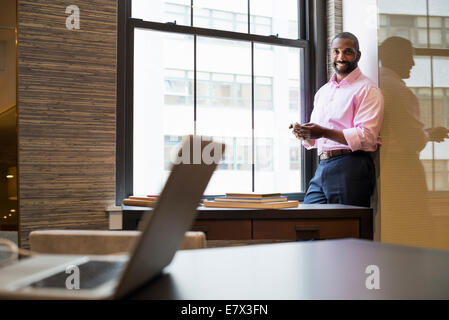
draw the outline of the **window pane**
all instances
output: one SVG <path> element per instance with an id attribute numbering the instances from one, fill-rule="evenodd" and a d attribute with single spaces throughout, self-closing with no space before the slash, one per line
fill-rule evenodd
<path id="1" fill-rule="evenodd" d="M 434 87 L 436 87 L 449 88 L 449 73 L 446 71 L 449 70 L 449 57 L 434 57 L 433 60 L 434 65 L 433 66 L 433 75 Z"/>
<path id="2" fill-rule="evenodd" d="M 442 35 L 441 30 L 430 30 L 430 37 L 431 47 L 436 47 L 440 48 L 442 44 Z"/>
<path id="3" fill-rule="evenodd" d="M 269 192 L 273 191 L 284 192 L 301 192 L 302 167 L 301 160 L 301 142 L 294 137 L 288 127 L 291 122 L 301 122 L 300 115 L 300 57 L 302 49 L 262 45 L 255 46 L 254 59 L 254 70 L 256 79 L 255 96 L 255 124 L 254 133 L 256 138 L 255 187 L 255 192 Z"/>
<path id="4" fill-rule="evenodd" d="M 421 47 L 427 47 L 428 43 L 428 36 L 427 29 L 420 29 L 416 32 L 418 32 L 417 36 L 418 38 L 417 44 Z"/>
<path id="5" fill-rule="evenodd" d="M 224 159 L 219 166 L 208 186 L 205 194 L 222 194 L 228 192 L 252 192 L 252 129 L 251 105 L 251 48 L 249 43 L 237 43 L 233 41 L 197 37 L 197 64 L 198 72 L 210 74 L 212 90 L 210 92 L 210 103 L 198 104 L 197 113 L 197 134 L 210 136 L 217 141 L 222 141 L 227 144 Z"/>
<path id="6" fill-rule="evenodd" d="M 182 136 L 193 134 L 193 91 L 191 87 L 192 81 L 191 77 L 193 69 L 193 37 L 145 30 L 135 29 L 134 76 L 134 129 L 133 146 L 134 172 L 133 177 L 134 193 L 142 195 L 159 193 L 166 180 L 172 159 L 180 145 Z"/>
<path id="7" fill-rule="evenodd" d="M 449 140 L 446 139 L 444 142 L 438 143 L 434 143 L 434 154 L 435 154 L 433 162 L 433 166 L 435 181 L 435 190 L 442 191 L 449 191 Z"/>
<path id="8" fill-rule="evenodd" d="M 251 103 L 252 87 L 250 83 L 239 83 L 238 85 L 237 83 L 238 106 L 246 107 L 250 108 L 251 107 Z"/>
<path id="9" fill-rule="evenodd" d="M 190 0 L 172 0 L 168 1 L 164 0 L 132 0 L 132 17 L 148 21 L 161 22 L 173 22 L 176 20 L 177 25 L 190 25 Z"/>
<path id="10" fill-rule="evenodd" d="M 206 104 L 210 103 L 210 98 L 211 94 L 210 89 L 210 82 L 208 81 L 197 81 L 197 103 L 200 104 Z"/>
<path id="11" fill-rule="evenodd" d="M 222 30 L 240 32 L 247 32 L 247 27 L 248 20 L 247 16 L 248 4 L 246 0 L 195 0 L 193 8 L 193 26 L 198 27 L 204 27 Z"/>
<path id="12" fill-rule="evenodd" d="M 301 171 L 302 167 L 301 158 L 301 145 L 299 144 L 298 143 L 297 139 L 291 139 L 289 140 L 290 148 L 290 165 L 289 169 L 292 171 Z"/>
<path id="13" fill-rule="evenodd" d="M 297 0 L 285 0 L 281 1 L 271 0 L 259 0 L 255 1 L 251 1 L 250 9 L 251 17 L 251 33 L 262 35 L 274 35 L 278 34 L 280 38 L 287 38 L 298 39 L 298 13 Z"/>
<path id="14" fill-rule="evenodd" d="M 435 190 L 442 191 L 449 191 L 449 185 L 448 167 L 449 159 L 449 139 L 446 139 L 442 142 L 438 143 L 434 143 L 434 161 L 436 162 L 435 167 Z M 434 101 L 433 116 L 434 122 L 433 127 L 440 127 L 449 128 L 449 90 L 435 89 L 433 95 Z M 434 57 L 434 72 L 433 79 L 435 87 L 449 88 L 449 78 L 447 71 L 449 68 L 449 57 Z"/>
<path id="15" fill-rule="evenodd" d="M 418 27 L 425 28 L 427 28 L 427 18 L 425 17 L 417 17 L 416 19 L 416 23 Z"/>
<path id="16" fill-rule="evenodd" d="M 440 17 L 430 17 L 429 20 L 429 24 L 430 28 L 441 28 L 442 26 L 442 18 Z"/>
<path id="17" fill-rule="evenodd" d="M 214 19 L 212 25 L 212 29 L 225 30 L 231 30 L 235 31 L 234 29 L 234 25 L 232 21 L 228 21 L 224 20 Z"/>

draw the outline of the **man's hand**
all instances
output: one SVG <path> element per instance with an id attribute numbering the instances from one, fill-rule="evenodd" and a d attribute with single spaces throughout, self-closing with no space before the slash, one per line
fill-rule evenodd
<path id="1" fill-rule="evenodd" d="M 289 129 L 293 129 L 293 133 L 297 138 L 302 140 L 317 139 L 323 137 L 325 132 L 326 128 L 323 127 L 313 123 L 307 123 L 303 125 L 298 124 L 300 123 L 290 124 Z"/>
<path id="2" fill-rule="evenodd" d="M 326 128 L 321 126 L 314 123 L 307 123 L 302 125 L 298 124 L 300 123 L 290 124 L 289 129 L 293 129 L 293 133 L 298 139 L 305 140 L 312 140 L 322 138 L 326 138 L 345 145 L 349 145 L 343 133 L 343 131 Z"/>
<path id="3" fill-rule="evenodd" d="M 436 128 L 431 128 L 425 129 L 429 137 L 430 141 L 437 142 L 441 142 L 445 140 L 443 139 L 449 138 L 449 129 L 442 127 L 434 127 Z"/>
<path id="4" fill-rule="evenodd" d="M 304 139 L 306 140 L 313 139 L 317 139 L 321 138 L 325 136 L 326 128 L 323 127 L 314 123 L 308 123 L 301 125 L 299 129 L 298 130 L 299 135 Z"/>
<path id="5" fill-rule="evenodd" d="M 300 135 L 301 125 L 297 122 L 295 123 L 290 124 L 289 129 L 293 129 L 292 133 L 294 134 L 297 139 L 303 140 L 304 138 Z"/>

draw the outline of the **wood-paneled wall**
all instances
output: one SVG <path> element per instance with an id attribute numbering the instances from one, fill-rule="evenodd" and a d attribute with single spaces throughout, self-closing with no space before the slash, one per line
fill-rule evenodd
<path id="1" fill-rule="evenodd" d="M 107 229 L 108 223 L 104 208 L 114 203 L 115 193 L 115 132 L 116 110 L 116 54 L 117 0 L 31 0 L 18 0 L 19 40 L 18 105 L 20 234 L 22 247 L 27 247 L 29 231 L 46 228 L 89 229 Z M 71 30 L 66 29 L 66 8 L 70 5 L 77 5 L 80 10 L 80 30 Z"/>
<path id="2" fill-rule="evenodd" d="M 327 24 L 328 26 L 327 30 L 328 34 L 327 36 L 328 48 L 330 48 L 332 40 L 336 34 L 343 32 L 343 19 L 342 4 L 342 0 L 327 0 Z M 331 64 L 330 50 L 328 50 L 328 76 L 329 80 L 332 75 L 333 75 L 334 71 Z"/>

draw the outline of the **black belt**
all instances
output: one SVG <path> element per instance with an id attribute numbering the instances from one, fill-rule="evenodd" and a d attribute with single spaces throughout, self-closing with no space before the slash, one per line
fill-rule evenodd
<path id="1" fill-rule="evenodd" d="M 319 159 L 322 160 L 331 158 L 347 154 L 351 153 L 352 151 L 348 149 L 338 149 L 336 150 L 332 150 L 324 152 L 320 154 Z"/>

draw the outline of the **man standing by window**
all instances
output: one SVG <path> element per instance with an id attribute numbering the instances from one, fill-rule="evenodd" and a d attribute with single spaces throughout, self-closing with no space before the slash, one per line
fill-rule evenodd
<path id="1" fill-rule="evenodd" d="M 304 203 L 337 203 L 369 207 L 372 193 L 374 189 L 376 176 L 374 165 L 370 152 L 374 152 L 381 144 L 379 133 L 382 124 L 383 114 L 383 98 L 381 92 L 373 82 L 363 75 L 358 67 L 358 63 L 361 57 L 358 40 L 354 35 L 348 32 L 339 33 L 333 40 L 331 48 L 332 63 L 335 73 L 328 83 L 323 86 L 315 95 L 314 108 L 311 117 L 311 122 L 301 125 L 296 123 L 290 127 L 297 138 L 303 140 L 303 145 L 308 149 L 317 148 L 320 162 L 306 194 Z"/>

